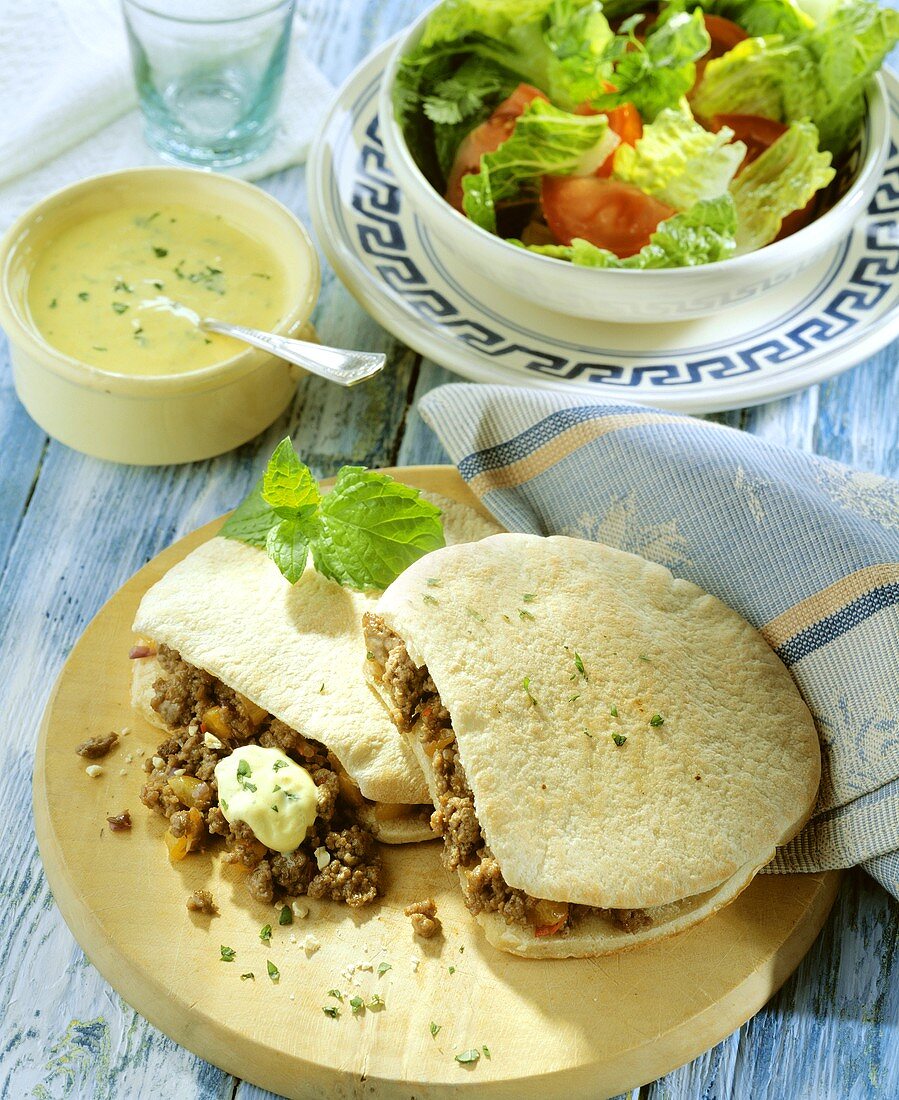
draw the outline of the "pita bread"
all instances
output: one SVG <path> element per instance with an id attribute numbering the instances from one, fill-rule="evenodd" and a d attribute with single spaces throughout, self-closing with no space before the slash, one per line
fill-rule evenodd
<path id="1" fill-rule="evenodd" d="M 820 778 L 820 753 L 814 723 L 789 674 L 758 632 L 724 604 L 656 564 L 597 543 L 562 537 L 499 534 L 474 545 L 443 549 L 410 567 L 379 599 L 376 612 L 402 640 L 416 666 L 426 666 L 449 713 L 482 832 L 509 885 L 537 897 L 610 909 L 652 909 L 718 891 L 723 905 L 731 884 L 761 867 L 795 834 L 810 814 Z M 717 907 L 711 898 L 692 910 L 691 922 Z"/>
<path id="2" fill-rule="evenodd" d="M 326 579 L 309 566 L 296 585 L 290 585 L 263 551 L 235 541 L 216 536 L 184 558 L 144 595 L 132 627 L 141 637 L 177 650 L 185 661 L 205 670 L 299 732 L 326 745 L 369 801 L 414 804 L 428 802 L 427 786 L 409 748 L 366 685 L 358 660 L 363 647 L 362 614 L 375 605 L 377 593 L 359 593 Z M 422 494 L 443 510 L 444 531 L 448 544 L 495 533 L 500 527 L 464 505 L 428 493 Z M 145 688 L 152 668 L 145 659 L 135 661 L 135 706 L 152 721 Z M 386 821 L 381 832 L 391 832 Z"/>

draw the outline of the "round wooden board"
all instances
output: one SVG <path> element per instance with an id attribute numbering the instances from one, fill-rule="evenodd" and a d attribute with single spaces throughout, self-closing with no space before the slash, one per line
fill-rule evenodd
<path id="1" fill-rule="evenodd" d="M 48 702 L 37 750 L 34 779 L 35 828 L 47 877 L 62 915 L 90 960 L 124 999 L 174 1040 L 235 1075 L 292 1098 L 437 1098 L 463 1091 L 480 1098 L 609 1096 L 662 1075 L 712 1046 L 754 1014 L 792 972 L 818 933 L 836 895 L 839 875 L 760 876 L 732 905 L 695 929 L 657 945 L 609 958 L 539 962 L 519 959 L 492 950 L 463 906 L 456 878 L 442 870 L 437 843 L 384 849 L 387 891 L 381 903 L 355 914 L 334 904 L 312 902 L 309 917 L 280 928 L 276 910 L 251 901 L 237 869 L 203 853 L 171 867 L 162 840 L 165 822 L 138 803 L 144 757 L 152 754 L 162 735 L 135 716 L 129 705 L 131 625 L 140 597 L 165 571 L 218 529 L 217 520 L 176 543 L 143 568 L 102 608 L 72 652 Z M 453 467 L 413 467 L 391 472 L 404 481 L 479 507 Z M 433 895 L 445 932 L 436 941 L 417 941 L 402 910 L 410 901 Z M 90 779 L 74 747 L 89 735 L 130 729 L 103 763 L 102 777 Z M 189 914 L 184 904 L 189 892 L 209 886 L 222 912 L 213 919 Z M 387 1007 L 353 1016 L 346 1001 L 378 992 Z M 111 833 L 105 818 L 128 807 L 135 825 L 129 833 Z M 487 1046 L 491 1055 L 468 1067 L 453 1059 L 461 1051 Z M 322 1014 L 335 987 L 345 995 L 338 1020 Z M 219 961 L 223 943 L 237 952 L 233 963 Z M 277 984 L 266 975 L 269 958 L 281 971 Z M 302 945 L 309 935 L 322 945 L 310 956 Z M 260 942 L 260 927 L 273 925 L 271 944 Z M 373 970 L 346 971 L 367 961 Z M 378 976 L 381 961 L 392 968 Z"/>

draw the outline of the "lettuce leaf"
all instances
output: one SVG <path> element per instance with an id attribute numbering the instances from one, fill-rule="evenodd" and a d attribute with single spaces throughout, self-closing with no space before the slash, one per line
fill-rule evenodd
<path id="1" fill-rule="evenodd" d="M 614 176 L 682 211 L 700 200 L 716 198 L 726 192 L 746 153 L 746 146 L 741 142 L 731 142 L 733 131 L 724 127 L 718 134 L 707 131 L 690 117 L 676 110 L 668 109 L 662 111 L 652 123 L 646 126 L 635 146 L 621 145 L 614 156 Z"/>
<path id="2" fill-rule="evenodd" d="M 490 232 L 496 233 L 496 203 L 537 195 L 540 177 L 547 174 L 562 175 L 591 174 L 614 149 L 618 139 L 609 129 L 605 115 L 586 116 L 570 114 L 543 100 L 533 100 L 518 119 L 512 134 L 496 151 L 481 156 L 481 172 L 466 176 L 463 181 L 463 209 L 472 221 Z"/>
<path id="3" fill-rule="evenodd" d="M 818 151 L 818 135 L 815 126 L 808 122 L 793 122 L 786 133 L 741 172 L 730 186 L 737 212 L 737 246 L 740 253 L 755 250 L 773 241 L 779 233 L 783 219 L 792 212 L 804 208 L 818 190 L 830 183 L 834 176 L 830 154 Z"/>
<path id="4" fill-rule="evenodd" d="M 672 0 L 663 9 L 660 18 L 665 21 L 678 11 L 692 11 L 697 8 L 708 14 L 721 16 L 739 25 L 750 37 L 774 35 L 781 35 L 788 40 L 795 38 L 814 25 L 814 20 L 792 0 Z"/>
<path id="5" fill-rule="evenodd" d="M 700 200 L 687 211 L 677 214 L 661 223 L 647 245 L 636 255 L 623 259 L 582 239 L 575 239 L 571 245 L 525 246 L 518 241 L 510 242 L 536 253 L 570 261 L 575 264 L 588 267 L 640 270 L 693 266 L 711 263 L 728 258 L 734 253 L 737 218 L 734 202 L 729 193 L 714 199 Z"/>
<path id="6" fill-rule="evenodd" d="M 791 36 L 784 33 L 749 39 L 707 65 L 703 80 L 691 99 L 695 113 L 707 119 L 718 113 L 753 113 L 787 123 L 809 118 L 817 126 L 822 146 L 839 158 L 849 149 L 858 132 L 865 112 L 864 90 L 867 83 L 899 39 L 899 11 L 881 8 L 872 0 L 838 0 L 821 21 Z"/>

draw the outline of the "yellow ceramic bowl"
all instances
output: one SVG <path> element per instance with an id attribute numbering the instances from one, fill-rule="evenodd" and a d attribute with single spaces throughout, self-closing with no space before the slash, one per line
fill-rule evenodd
<path id="1" fill-rule="evenodd" d="M 141 168 L 94 177 L 52 194 L 21 216 L 0 242 L 0 324 L 9 336 L 16 393 L 32 417 L 50 435 L 78 451 L 113 461 L 146 465 L 197 461 L 230 450 L 260 433 L 284 411 L 295 391 L 299 369 L 251 347 L 217 364 L 177 374 L 136 375 L 98 369 L 59 351 L 42 338 L 30 317 L 27 302 L 28 280 L 36 261 L 59 233 L 76 221 L 123 204 L 182 204 L 217 213 L 279 258 L 286 272 L 285 309 L 273 332 L 296 336 L 307 322 L 320 290 L 318 257 L 308 234 L 293 214 L 259 188 L 230 177 L 182 168 Z"/>

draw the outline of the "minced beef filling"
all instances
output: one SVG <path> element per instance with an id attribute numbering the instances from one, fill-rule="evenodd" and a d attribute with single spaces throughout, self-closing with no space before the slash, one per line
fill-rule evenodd
<path id="1" fill-rule="evenodd" d="M 444 838 L 443 861 L 449 870 L 459 870 L 466 905 L 472 913 L 499 912 L 508 922 L 534 926 L 541 934 L 560 933 L 577 923 L 578 918 L 591 912 L 607 914 L 624 930 L 633 933 L 653 923 L 644 909 L 597 909 L 587 906 L 548 902 L 507 886 L 498 863 L 485 841 L 475 811 L 473 796 L 460 761 L 450 716 L 440 699 L 426 667 L 415 667 L 401 638 L 391 631 L 380 617 L 368 612 L 364 620 L 370 659 L 376 663 L 380 679 L 395 708 L 394 717 L 409 730 L 420 716 L 420 740 L 432 762 L 437 798 L 431 824 Z"/>
<path id="2" fill-rule="evenodd" d="M 379 891 L 381 866 L 372 835 L 354 819 L 353 808 L 340 792 L 339 764 L 319 742 L 307 739 L 204 671 L 187 663 L 171 648 L 160 645 L 157 656 L 163 672 L 155 682 L 152 706 L 173 730 L 171 736 L 158 747 L 154 759 L 144 762 L 148 777 L 140 795 L 144 805 L 168 818 L 172 838 L 185 841 L 187 852 L 203 846 L 209 837 L 224 837 L 226 861 L 241 864 L 249 870 L 247 882 L 251 895 L 265 904 L 282 895 L 325 898 L 357 907 L 373 902 Z M 309 835 L 295 851 L 286 855 L 267 849 L 243 822 L 228 823 L 218 805 L 214 770 L 218 761 L 248 741 L 280 749 L 309 772 L 318 789 L 318 817 Z M 320 870 L 315 854 L 317 848 L 326 848 L 331 861 Z M 203 739 L 207 728 L 221 744 Z"/>

